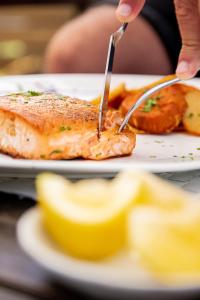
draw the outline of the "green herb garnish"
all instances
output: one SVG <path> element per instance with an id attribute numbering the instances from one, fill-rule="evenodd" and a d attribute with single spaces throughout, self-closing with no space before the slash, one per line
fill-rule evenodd
<path id="1" fill-rule="evenodd" d="M 28 92 L 23 92 L 21 91 L 14 93 L 9 94 L 8 96 L 14 97 L 21 96 L 28 97 L 35 96 L 39 96 L 43 94 L 43 93 L 30 90 L 26 91 Z"/>
<path id="2" fill-rule="evenodd" d="M 103 154 L 101 153 L 97 153 L 96 156 L 97 159 L 99 157 Z"/>
<path id="3" fill-rule="evenodd" d="M 57 149 L 53 150 L 50 154 L 50 155 L 59 154 L 63 152 L 64 151 L 58 150 L 60 149 Z"/>
<path id="4" fill-rule="evenodd" d="M 153 142 L 160 144 L 164 143 L 163 142 L 163 141 L 156 140 Z"/>
<path id="5" fill-rule="evenodd" d="M 144 106 L 143 111 L 144 112 L 150 112 L 155 105 L 157 104 L 157 100 L 154 98 L 150 98 L 150 100 L 149 98 Z"/>
<path id="6" fill-rule="evenodd" d="M 192 113 L 190 113 L 188 116 L 189 120 L 190 119 L 195 115 Z"/>
<path id="7" fill-rule="evenodd" d="M 161 99 L 161 95 L 160 97 L 159 95 L 155 97 L 156 100 L 160 100 Z"/>
<path id="8" fill-rule="evenodd" d="M 29 96 L 39 96 L 43 93 L 40 92 L 37 92 L 32 90 L 28 90 L 27 93 Z"/>
<path id="9" fill-rule="evenodd" d="M 69 131 L 72 130 L 72 127 L 68 126 L 61 126 L 59 129 L 60 132 L 67 131 L 65 130 Z"/>
<path id="10" fill-rule="evenodd" d="M 200 148 L 197 148 L 197 150 L 200 150 Z"/>

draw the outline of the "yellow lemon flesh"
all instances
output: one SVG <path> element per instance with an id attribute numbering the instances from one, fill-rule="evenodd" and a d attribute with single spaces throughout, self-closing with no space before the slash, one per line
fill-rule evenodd
<path id="1" fill-rule="evenodd" d="M 188 276 L 200 276 L 200 204 L 192 201 L 184 209 L 175 211 L 168 211 L 153 207 L 144 207 L 136 208 L 132 213 L 130 217 L 129 230 L 129 240 L 131 249 L 139 253 L 142 263 L 161 278 L 165 278 L 171 280 L 180 280 Z"/>
<path id="2" fill-rule="evenodd" d="M 134 206 L 144 205 L 149 205 L 168 210 L 176 210 L 184 207 L 190 197 L 190 194 L 184 191 L 170 183 L 162 179 L 157 176 L 145 172 L 135 171 L 129 171 L 122 173 L 116 178 L 119 182 L 123 181 L 124 182 L 139 182 L 138 185 L 140 189 L 136 198 L 135 196 Z"/>
<path id="3" fill-rule="evenodd" d="M 111 181 L 101 180 L 87 180 L 78 182 L 73 184 L 59 176 L 51 174 L 41 174 L 38 178 L 36 183 L 39 203 L 41 208 L 44 224 L 47 230 L 52 237 L 63 250 L 76 257 L 88 259 L 100 259 L 114 254 L 126 244 L 127 230 L 127 220 L 129 211 L 133 201 L 138 196 L 139 186 L 139 181 L 120 182 L 116 180 Z"/>

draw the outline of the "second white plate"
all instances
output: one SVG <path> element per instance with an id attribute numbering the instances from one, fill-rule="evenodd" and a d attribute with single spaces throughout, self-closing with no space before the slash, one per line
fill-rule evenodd
<path id="1" fill-rule="evenodd" d="M 66 285 L 71 285 L 90 294 L 97 294 L 102 300 L 106 296 L 111 296 L 111 299 L 138 299 L 137 296 L 139 296 L 143 299 L 177 299 L 176 296 L 181 298 L 194 293 L 200 291 L 200 281 L 196 282 L 186 279 L 181 284 L 163 283 L 155 278 L 138 264 L 136 259 L 132 260 L 127 252 L 123 252 L 109 259 L 95 262 L 80 260 L 63 253 L 50 238 L 44 230 L 39 209 L 35 208 L 25 213 L 19 221 L 17 229 L 18 240 L 24 251 L 38 263 L 56 279 Z"/>

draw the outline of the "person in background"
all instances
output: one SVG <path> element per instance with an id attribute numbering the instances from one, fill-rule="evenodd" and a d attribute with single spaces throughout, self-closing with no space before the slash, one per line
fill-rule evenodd
<path id="1" fill-rule="evenodd" d="M 45 71 L 55 73 L 68 72 L 99 73 L 104 71 L 108 45 L 110 34 L 118 28 L 121 22 L 130 22 L 129 26 L 117 49 L 116 57 L 115 72 L 122 73 L 165 74 L 175 72 L 177 63 L 179 57 L 179 65 L 177 71 L 178 77 L 187 78 L 194 76 L 200 67 L 200 36 L 198 31 L 200 27 L 200 22 L 198 6 L 198 0 L 175 0 L 175 7 L 172 0 L 121 0 L 121 1 L 109 0 L 105 1 L 99 0 L 80 16 L 62 27 L 55 35 L 50 42 L 47 48 L 45 62 Z M 183 46 L 181 50 L 181 40 L 179 30 L 179 25 L 183 41 Z M 178 18 L 178 24 L 176 18 L 176 14 Z M 119 1 L 118 8 L 116 7 Z"/>

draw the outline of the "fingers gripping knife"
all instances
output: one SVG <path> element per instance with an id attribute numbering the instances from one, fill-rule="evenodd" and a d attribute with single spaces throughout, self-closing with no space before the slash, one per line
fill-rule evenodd
<path id="1" fill-rule="evenodd" d="M 128 25 L 128 23 L 124 23 L 119 29 L 111 35 L 109 45 L 105 73 L 105 77 L 104 88 L 101 100 L 99 110 L 99 114 L 98 135 L 100 138 L 100 134 L 103 129 L 106 111 L 107 111 L 108 105 L 109 96 L 111 79 L 112 74 L 113 66 L 115 51 L 116 46 L 122 37 Z"/>

